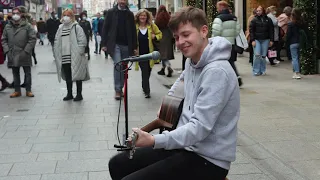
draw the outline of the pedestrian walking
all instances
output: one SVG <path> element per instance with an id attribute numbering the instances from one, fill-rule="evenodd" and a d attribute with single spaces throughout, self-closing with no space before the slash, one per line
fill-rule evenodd
<path id="1" fill-rule="evenodd" d="M 51 15 L 50 19 L 48 19 L 46 25 L 47 23 L 47 37 L 53 49 L 54 46 L 55 38 L 55 36 L 60 24 L 61 24 L 60 19 L 59 21 L 57 14 L 56 16 L 55 12 L 52 12 Z"/>
<path id="2" fill-rule="evenodd" d="M 46 26 L 46 22 L 42 20 L 44 19 L 40 18 L 41 19 L 37 22 L 37 26 L 40 40 L 39 44 L 40 43 L 42 45 L 44 45 L 44 41 L 46 34 L 47 30 Z"/>
<path id="3" fill-rule="evenodd" d="M 89 40 L 93 41 L 92 40 L 92 29 L 89 21 L 87 21 L 87 14 L 85 14 L 84 12 L 80 14 L 80 19 L 79 24 L 83 29 L 84 32 L 86 36 L 87 42 L 87 44 L 85 52 L 86 54 L 87 52 L 88 60 L 90 60 L 90 55 Z"/>
<path id="4" fill-rule="evenodd" d="M 153 18 L 152 17 L 152 13 L 145 9 L 140 9 L 135 16 L 136 28 L 138 43 L 138 53 L 139 55 L 148 54 L 148 53 L 153 52 L 154 48 L 153 41 L 160 41 L 162 38 L 162 34 L 157 25 L 152 22 Z M 136 64 L 136 70 L 138 70 L 138 66 L 140 66 L 142 78 L 142 88 L 145 95 L 145 98 L 150 98 L 150 84 L 149 80 L 151 73 L 153 67 L 155 63 L 155 60 L 148 60 L 150 61 L 138 62 Z"/>
<path id="5" fill-rule="evenodd" d="M 219 14 L 214 20 L 212 27 L 212 37 L 220 36 L 226 38 L 232 45 L 231 57 L 230 57 L 229 61 L 235 72 L 238 78 L 239 86 L 242 86 L 243 83 L 240 75 L 239 74 L 235 64 L 235 61 L 237 61 L 237 53 L 235 49 L 236 38 L 240 33 L 241 27 L 237 18 L 237 17 L 230 13 L 229 5 L 230 4 L 225 1 L 220 1 L 217 3 L 217 7 Z"/>
<path id="6" fill-rule="evenodd" d="M 174 42 L 173 34 L 169 28 L 168 25 L 170 19 L 170 15 L 164 5 L 161 5 L 158 10 L 157 15 L 156 13 L 155 23 L 158 27 L 162 33 L 162 39 L 160 40 L 159 47 L 160 55 L 160 59 L 162 63 L 162 67 L 161 70 L 157 73 L 160 75 L 165 75 L 165 70 L 167 67 L 168 72 L 167 77 L 172 77 L 173 69 L 171 68 L 171 64 L 169 60 L 173 60 L 174 58 L 174 48 L 173 50 L 174 44 L 173 46 Z"/>
<path id="7" fill-rule="evenodd" d="M 112 58 L 115 66 L 114 71 L 114 77 L 115 99 L 120 100 L 122 96 L 122 91 L 124 84 L 124 72 L 121 72 L 122 66 L 119 62 L 123 59 L 138 53 L 137 48 L 137 34 L 135 22 L 134 18 L 134 14 L 130 11 L 127 5 L 127 0 L 118 0 L 116 5 L 112 8 L 108 10 L 107 14 L 104 20 L 104 25 L 102 34 L 102 46 L 103 46 L 102 50 L 107 52 Z"/>

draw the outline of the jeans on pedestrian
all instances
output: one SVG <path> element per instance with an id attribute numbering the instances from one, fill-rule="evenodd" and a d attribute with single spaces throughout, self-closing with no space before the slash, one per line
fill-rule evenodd
<path id="1" fill-rule="evenodd" d="M 13 76 L 14 80 L 14 84 L 15 92 L 21 92 L 21 88 L 20 86 L 21 82 L 20 77 L 20 67 L 12 67 Z M 31 92 L 32 79 L 31 74 L 31 67 L 29 66 L 23 66 L 23 69 L 25 74 L 25 78 L 26 90 L 27 92 Z"/>
<path id="2" fill-rule="evenodd" d="M 95 51 L 93 52 L 98 53 L 99 45 L 98 47 L 97 34 L 95 31 L 94 35 L 95 43 Z"/>
<path id="3" fill-rule="evenodd" d="M 149 81 L 151 73 L 152 68 L 150 66 L 149 61 L 144 61 L 146 62 L 139 62 L 140 70 L 141 68 L 142 82 L 142 87 L 145 94 L 150 94 L 150 85 Z"/>
<path id="4" fill-rule="evenodd" d="M 171 67 L 171 64 L 169 60 L 161 60 L 162 64 L 162 65 L 164 68 L 167 67 Z"/>
<path id="5" fill-rule="evenodd" d="M 45 38 L 46 34 L 44 33 L 39 33 L 41 43 L 42 42 L 43 42 Z"/>
<path id="6" fill-rule="evenodd" d="M 297 43 L 293 44 L 290 45 L 290 50 L 292 59 L 293 71 L 296 73 L 300 73 L 299 57 L 299 44 Z"/>
<path id="7" fill-rule="evenodd" d="M 184 150 L 170 150 L 147 148 L 140 148 L 136 150 L 133 159 L 129 159 L 127 152 L 122 153 L 115 156 L 109 161 L 109 171 L 112 179 L 115 180 L 184 180 L 224 180 L 228 173 L 228 170 L 224 169 L 213 164 L 195 153 Z"/>
<path id="8" fill-rule="evenodd" d="M 116 44 L 115 47 L 114 51 L 113 56 L 112 58 L 115 66 L 114 73 L 114 87 L 116 92 L 122 92 L 122 89 L 124 85 L 124 76 L 123 67 L 121 63 L 119 65 L 119 63 L 122 59 L 127 58 L 129 57 L 128 46 L 125 46 Z"/>
<path id="9" fill-rule="evenodd" d="M 264 40 L 255 40 L 256 44 L 256 45 L 254 48 L 254 54 L 253 69 L 253 74 L 256 75 L 260 75 L 266 72 L 266 58 L 268 50 L 270 40 L 268 39 Z"/>

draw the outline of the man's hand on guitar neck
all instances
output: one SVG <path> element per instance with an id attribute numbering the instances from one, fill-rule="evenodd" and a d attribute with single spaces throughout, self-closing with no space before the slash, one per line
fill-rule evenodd
<path id="1" fill-rule="evenodd" d="M 153 147 L 155 142 L 155 141 L 154 137 L 150 134 L 146 132 L 141 130 L 138 128 L 133 128 L 132 130 L 138 134 L 138 138 L 135 145 L 137 146 L 135 147 Z"/>

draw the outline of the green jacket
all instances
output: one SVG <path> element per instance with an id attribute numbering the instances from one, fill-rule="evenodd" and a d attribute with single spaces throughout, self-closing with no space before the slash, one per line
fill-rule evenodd
<path id="1" fill-rule="evenodd" d="M 36 43 L 36 34 L 31 24 L 22 19 L 20 23 L 21 24 L 16 25 L 11 22 L 10 22 L 6 25 L 2 35 L 2 44 L 4 53 L 7 54 L 8 58 L 8 67 L 9 67 L 32 66 L 32 62 L 31 55 Z"/>

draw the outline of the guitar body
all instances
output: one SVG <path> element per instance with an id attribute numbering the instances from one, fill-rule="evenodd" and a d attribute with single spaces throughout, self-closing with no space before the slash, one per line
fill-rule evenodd
<path id="1" fill-rule="evenodd" d="M 159 116 L 158 118 L 142 128 L 140 129 L 147 132 L 150 132 L 156 129 L 160 129 L 160 132 L 164 130 L 172 130 L 176 128 L 178 124 L 179 119 L 182 112 L 183 104 L 183 100 L 184 95 L 183 93 L 184 83 L 181 81 L 175 90 L 175 93 L 171 96 L 168 95 L 164 96 L 161 106 Z"/>

